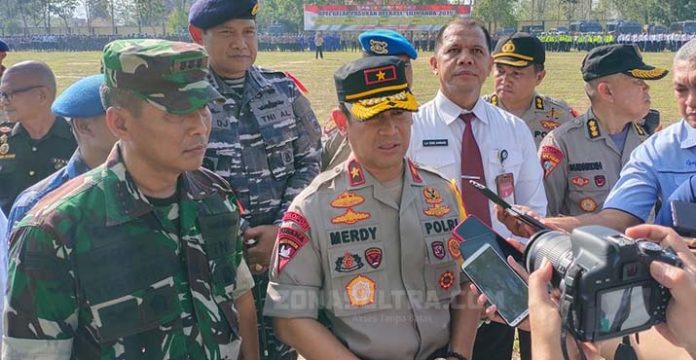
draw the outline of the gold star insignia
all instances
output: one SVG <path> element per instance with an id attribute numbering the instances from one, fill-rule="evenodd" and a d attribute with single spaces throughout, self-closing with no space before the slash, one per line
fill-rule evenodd
<path id="1" fill-rule="evenodd" d="M 378 80 L 384 80 L 386 76 L 386 75 L 383 71 L 379 71 L 376 75 Z"/>
<path id="2" fill-rule="evenodd" d="M 360 169 L 356 167 L 355 166 L 352 170 L 351 168 L 351 175 L 353 178 L 357 178 L 360 177 Z"/>

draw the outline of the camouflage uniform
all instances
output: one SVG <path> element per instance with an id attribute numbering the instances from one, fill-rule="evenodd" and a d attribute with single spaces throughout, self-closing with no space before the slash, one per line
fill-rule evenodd
<path id="1" fill-rule="evenodd" d="M 320 127 L 306 97 L 301 94 L 293 81 L 283 73 L 252 66 L 247 70 L 243 92 L 240 96 L 211 70 L 208 79 L 227 100 L 224 104 L 209 104 L 213 115 L 212 128 L 204 165 L 229 181 L 245 211 L 243 215 L 251 226 L 280 223 L 283 215 L 295 196 L 310 183 L 320 170 Z M 262 355 L 266 358 L 273 359 L 281 357 L 294 358 L 294 354 L 288 355 L 289 348 L 274 337 L 271 318 L 262 318 L 261 313 L 266 295 L 267 274 L 254 277 L 257 284 L 254 291 L 260 328 L 259 336 Z"/>
<path id="2" fill-rule="evenodd" d="M 532 133 L 537 149 L 542 140 L 550 131 L 571 120 L 576 117 L 575 111 L 571 108 L 563 101 L 542 95 L 535 92 L 530 107 L 520 118 L 524 120 Z M 491 94 L 483 97 L 485 101 L 504 109 L 506 109 L 496 94 Z"/>
<path id="3" fill-rule="evenodd" d="M 126 168 L 119 143 L 112 151 L 105 164 L 71 181 L 45 197 L 17 226 L 11 240 L 11 256 L 4 321 L 7 326 L 3 344 L 3 359 L 52 358 L 97 359 L 237 359 L 241 343 L 234 301 L 250 290 L 254 283 L 242 257 L 239 233 L 239 212 L 232 191 L 224 180 L 206 169 L 184 172 L 179 176 L 177 196 L 165 204 L 146 197 L 139 189 Z M 105 83 L 112 88 L 126 88 L 145 101 L 170 113 L 184 114 L 200 109 L 219 95 L 205 80 L 207 56 L 198 45 L 157 40 L 126 40 L 108 44 L 104 51 Z"/>

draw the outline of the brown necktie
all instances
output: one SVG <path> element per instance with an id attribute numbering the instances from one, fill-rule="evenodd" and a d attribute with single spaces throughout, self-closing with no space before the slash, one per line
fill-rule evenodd
<path id="1" fill-rule="evenodd" d="M 486 184 L 483 164 L 480 150 L 474 137 L 472 126 L 472 121 L 476 119 L 473 113 L 461 114 L 459 118 L 463 120 L 466 126 L 462 138 L 461 158 L 462 190 L 462 198 L 467 214 L 472 214 L 491 227 L 491 221 L 488 200 L 484 195 L 468 183 L 471 178 L 482 184 Z"/>

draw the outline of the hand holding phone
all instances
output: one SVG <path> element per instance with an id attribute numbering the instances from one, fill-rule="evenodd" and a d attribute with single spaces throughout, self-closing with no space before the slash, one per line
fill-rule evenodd
<path id="1" fill-rule="evenodd" d="M 528 316 L 528 288 L 524 281 L 489 244 L 485 244 L 464 262 L 462 269 L 482 294 L 486 296 L 491 304 L 495 305 L 501 318 L 510 326 L 516 326 Z"/>
<path id="2" fill-rule="evenodd" d="M 503 237 L 498 234 L 474 215 L 469 215 L 466 219 L 458 224 L 453 231 L 452 235 L 460 241 L 460 251 L 465 260 L 486 243 L 493 247 L 501 257 L 506 258 L 511 255 L 517 261 L 521 263 L 523 260 L 523 253 L 518 250 L 507 242 Z"/>
<path id="3" fill-rule="evenodd" d="M 484 185 L 474 180 L 469 180 L 470 185 L 479 191 L 491 201 L 500 206 L 509 214 L 513 216 L 517 219 L 533 228 L 535 232 L 548 229 L 545 225 L 534 218 L 517 210 L 512 206 Z"/>

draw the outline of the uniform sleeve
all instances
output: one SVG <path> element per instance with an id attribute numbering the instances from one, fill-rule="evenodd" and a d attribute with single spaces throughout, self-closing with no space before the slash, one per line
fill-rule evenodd
<path id="1" fill-rule="evenodd" d="M 5 327 L 5 333 L 3 339 L 3 359 L 69 359 L 72 351 L 72 335 L 77 328 L 78 306 L 74 281 L 70 264 L 70 249 L 58 243 L 48 231 L 35 227 L 21 227 L 13 234 L 6 297 L 6 307 L 3 314 Z"/>
<path id="2" fill-rule="evenodd" d="M 235 301 L 245 293 L 253 288 L 255 284 L 252 276 L 244 258 L 242 257 L 236 271 L 236 287 L 233 291 L 232 296 Z"/>
<path id="3" fill-rule="evenodd" d="M 315 240 L 312 236 L 309 226 L 304 227 L 295 222 L 285 220 L 279 231 L 271 261 L 271 266 L 264 310 L 264 316 L 287 318 L 317 318 L 319 309 L 319 297 L 322 286 L 322 280 L 323 276 L 320 251 Z M 301 219 L 300 223 L 309 224 L 299 210 L 290 210 L 290 214 L 297 219 Z"/>
<path id="4" fill-rule="evenodd" d="M 659 162 L 658 154 L 654 154 L 646 141 L 633 151 L 628 162 L 624 166 L 620 174 L 619 179 L 612 189 L 605 202 L 603 208 L 606 209 L 616 209 L 628 213 L 645 222 L 659 197 L 660 192 L 657 171 L 654 164 Z"/>
<path id="5" fill-rule="evenodd" d="M 555 136 L 557 132 L 553 131 L 542 140 L 539 150 L 539 160 L 544 171 L 544 183 L 545 191 L 548 203 L 548 216 L 557 216 L 561 213 L 568 189 L 568 162 L 564 147 L 560 146 Z"/>
<path id="6" fill-rule="evenodd" d="M 295 89 L 297 97 L 293 103 L 293 108 L 295 116 L 298 121 L 298 138 L 293 142 L 295 172 L 288 180 L 285 192 L 281 201 L 281 205 L 276 214 L 276 223 L 280 223 L 280 220 L 296 195 L 309 184 L 320 171 L 321 163 L 321 129 L 315 115 L 310 106 L 309 100 L 296 89 Z"/>
<path id="7" fill-rule="evenodd" d="M 521 166 L 519 175 L 515 185 L 516 189 L 516 203 L 527 206 L 542 216 L 546 215 L 547 202 L 543 184 L 543 173 L 536 156 L 536 146 L 534 140 L 530 131 L 526 128 L 526 124 L 522 123 L 525 131 L 518 132 L 518 140 L 523 156 L 523 162 Z"/>

